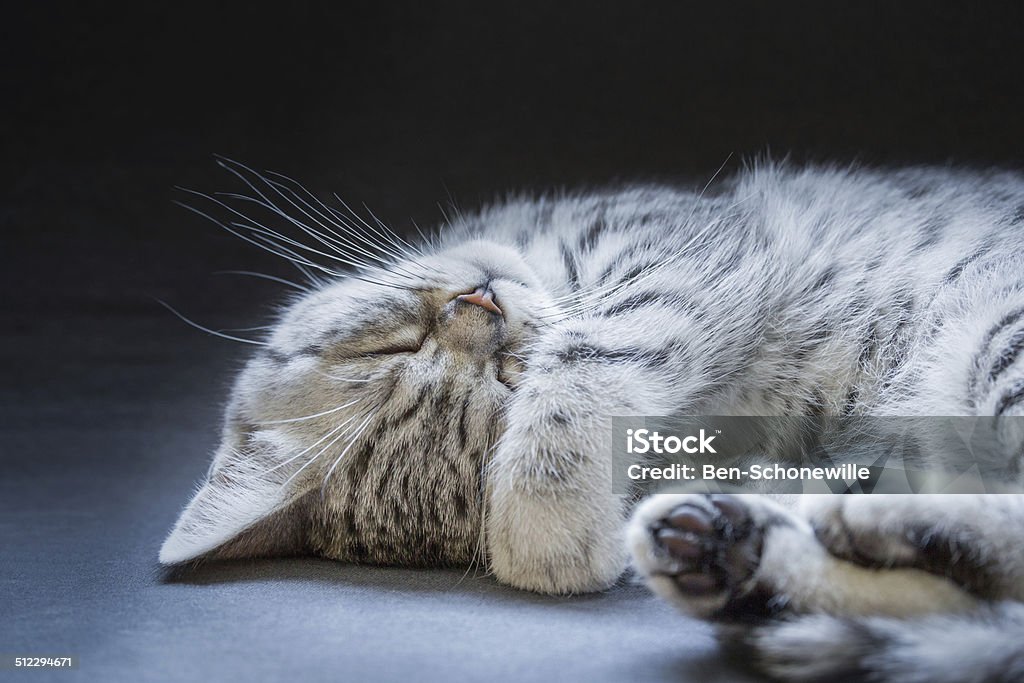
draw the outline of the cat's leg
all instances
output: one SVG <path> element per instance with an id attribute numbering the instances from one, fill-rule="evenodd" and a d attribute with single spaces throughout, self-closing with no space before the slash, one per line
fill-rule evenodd
<path id="1" fill-rule="evenodd" d="M 952 582 L 917 569 L 872 569 L 848 562 L 831 554 L 818 539 L 812 526 L 795 510 L 765 495 L 654 495 L 638 507 L 628 527 L 628 542 L 636 569 L 652 590 L 687 613 L 704 618 L 741 622 L 792 613 L 823 612 L 846 615 L 876 614 L 902 616 L 943 609 L 951 612 L 975 606 L 978 600 Z"/>
<path id="2" fill-rule="evenodd" d="M 946 577 L 975 594 L 985 598 L 1024 600 L 1024 553 L 1019 545 L 1024 533 L 1024 495 L 926 495 L 835 496 L 805 496 L 800 505 L 820 539 L 832 554 L 866 566 L 885 567 L 914 567 Z"/>
<path id="3" fill-rule="evenodd" d="M 490 566 L 498 580 L 520 588 L 551 593 L 584 592 L 607 588 L 621 575 L 628 561 L 621 536 L 628 500 L 612 492 L 610 420 L 604 416 L 619 414 L 658 414 L 664 411 L 663 396 L 654 395 L 646 368 L 623 362 L 582 361 L 570 366 L 555 365 L 524 380 L 508 411 L 506 430 L 486 468 L 486 537 Z"/>
<path id="4" fill-rule="evenodd" d="M 625 316 L 579 321 L 551 332 L 537 344 L 506 414 L 506 429 L 486 467 L 486 541 L 491 569 L 500 581 L 520 588 L 553 593 L 593 591 L 608 587 L 624 572 L 628 558 L 622 538 L 629 499 L 612 490 L 611 415 L 665 415 L 675 410 L 699 386 L 694 379 L 708 374 L 697 362 L 688 364 L 689 375 L 682 375 L 685 331 L 677 321 L 652 328 L 641 326 L 636 319 Z"/>

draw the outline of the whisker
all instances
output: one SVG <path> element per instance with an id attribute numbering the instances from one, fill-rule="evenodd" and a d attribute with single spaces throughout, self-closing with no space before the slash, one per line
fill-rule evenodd
<path id="1" fill-rule="evenodd" d="M 163 300 L 154 297 L 154 300 L 163 306 L 184 322 L 193 327 L 214 336 L 238 342 L 262 346 L 270 346 L 267 342 L 258 341 L 234 336 L 223 333 L 204 326 L 191 320 L 179 312 Z"/>
<path id="2" fill-rule="evenodd" d="M 230 226 L 267 236 L 295 247 L 345 264 L 360 269 L 369 269 L 369 265 L 362 261 L 327 253 L 293 239 L 279 232 L 267 227 L 251 218 L 238 213 L 253 225 L 231 221 Z"/>
<path id="3" fill-rule="evenodd" d="M 342 237 L 334 229 L 343 230 L 346 234 L 357 239 L 371 249 L 379 251 L 392 259 L 400 259 L 408 254 L 398 254 L 387 249 L 350 223 L 337 216 L 337 212 L 333 210 L 300 184 L 284 175 L 271 171 L 266 171 L 270 175 L 276 176 L 293 185 L 335 217 L 333 218 L 325 214 L 298 195 L 295 188 L 267 179 L 263 180 L 276 188 L 279 193 L 282 189 L 288 192 L 300 202 L 327 222 L 327 225 L 300 208 L 303 212 L 330 233 Z M 342 245 L 355 250 L 382 263 L 389 264 L 393 267 L 398 266 L 361 247 L 350 243 Z M 414 261 L 412 265 L 422 268 L 424 267 Z M 420 276 L 409 274 L 414 277 Z"/>
<path id="4" fill-rule="evenodd" d="M 334 278 L 346 276 L 376 285 L 407 291 L 420 291 L 423 287 L 417 287 L 394 280 L 396 276 L 421 280 L 428 271 L 424 265 L 412 260 L 404 264 L 393 263 L 368 250 L 373 249 L 388 257 L 399 259 L 410 257 L 411 252 L 403 247 L 399 252 L 378 242 L 364 230 L 348 222 L 342 214 L 317 199 L 298 183 L 280 174 L 273 174 L 295 185 L 337 219 L 333 219 L 301 197 L 293 188 L 267 178 L 239 162 L 218 156 L 217 163 L 241 180 L 258 198 L 232 193 L 219 193 L 213 196 L 185 188 L 178 189 L 211 202 L 244 220 L 226 224 L 194 206 L 179 202 L 174 202 L 207 219 L 233 235 L 290 262 L 314 287 L 323 287 L 326 283 L 312 271 L 322 272 Z M 285 220 L 329 249 L 329 253 L 294 239 L 257 221 L 221 200 L 221 196 L 253 203 Z M 321 227 L 326 233 L 313 228 L 281 208 L 239 169 L 243 170 L 262 182 L 284 201 Z M 374 276 L 340 273 L 300 253 L 296 250 L 338 262 L 361 271 L 373 271 Z M 353 216 L 374 234 L 387 240 L 388 236 L 367 223 L 353 212 Z M 346 236 L 366 245 L 368 249 L 350 241 L 342 241 Z M 285 281 L 281 283 L 300 289 L 301 285 Z M 364 259 L 370 259 L 381 264 L 376 267 Z M 353 251 L 360 254 L 359 258 L 347 255 Z M 406 270 L 405 264 L 422 272 Z M 396 240 L 405 241 L 391 230 Z"/>
<path id="5" fill-rule="evenodd" d="M 352 234 L 357 236 L 365 243 L 370 244 L 373 248 L 390 257 L 397 260 L 407 259 L 414 260 L 416 255 L 390 243 L 378 233 L 363 227 L 365 223 L 359 216 L 350 211 L 356 220 L 354 221 L 334 207 L 325 206 L 337 222 Z M 347 206 L 336 193 L 333 195 L 343 206 Z"/>
<path id="6" fill-rule="evenodd" d="M 334 197 L 348 213 L 352 217 L 372 233 L 384 239 L 386 245 L 390 239 L 394 242 L 400 253 L 406 256 L 411 256 L 417 254 L 421 256 L 426 256 L 418 247 L 410 243 L 375 217 L 366 204 L 363 204 L 364 208 L 378 224 L 379 228 L 375 228 L 371 225 L 349 206 L 337 193 L 333 193 Z M 340 211 L 327 207 L 340 218 L 344 218 Z"/>
<path id="7" fill-rule="evenodd" d="M 392 229 L 376 216 L 366 203 L 363 203 L 362 206 L 385 235 L 390 236 L 396 241 L 409 249 L 417 250 L 419 249 L 406 240 L 398 233 Z M 361 221 L 365 224 L 367 222 Z"/>
<path id="8" fill-rule="evenodd" d="M 301 417 L 267 421 L 256 422 L 257 425 L 267 425 L 293 423 L 313 419 L 334 413 L 358 403 L 361 399 L 357 399 L 331 409 L 310 415 Z"/>
<path id="9" fill-rule="evenodd" d="M 277 214 L 337 253 L 344 255 L 338 248 L 347 246 L 336 239 L 325 235 L 298 220 L 279 207 L 247 178 L 230 165 L 238 166 L 254 176 L 271 188 L 276 194 L 322 227 L 330 231 L 329 227 L 323 224 L 284 194 L 283 189 L 295 194 L 292 190 L 268 179 L 242 163 L 218 156 L 218 164 L 237 177 L 259 196 L 262 202 L 246 195 L 228 194 L 233 198 L 251 201 Z M 333 258 L 360 268 L 367 268 L 369 264 L 359 261 L 354 263 L 310 248 L 306 245 L 289 240 L 292 244 L 329 258 Z M 372 254 L 368 255 L 388 266 L 387 262 Z M 250 218 L 246 218 L 261 227 L 266 228 Z M 380 247 L 372 242 L 368 242 L 371 246 Z M 303 204 L 309 205 L 295 195 Z M 286 239 L 279 234 L 280 239 Z M 401 256 L 395 253 L 396 258 Z"/>
<path id="10" fill-rule="evenodd" d="M 345 243 L 338 241 L 338 244 L 355 251 L 388 267 L 398 270 L 411 277 L 418 277 L 421 275 L 407 272 L 397 263 L 400 259 L 387 250 L 383 246 L 369 238 L 361 231 L 356 230 L 351 226 L 326 216 L 314 207 L 309 208 L 330 222 L 326 227 L 318 221 L 321 226 L 335 234 L 335 229 L 344 231 L 344 235 L 357 240 L 366 247 L 351 242 Z M 299 201 L 308 206 L 310 205 L 298 196 Z M 295 194 L 291 188 L 285 188 L 288 192 Z M 381 253 L 374 253 L 371 249 Z"/>
<path id="11" fill-rule="evenodd" d="M 410 221 L 422 241 L 428 245 L 432 245 L 432 239 L 426 235 L 415 220 Z"/>
<path id="12" fill-rule="evenodd" d="M 191 210 L 213 222 L 237 237 L 287 260 L 322 271 L 336 278 L 346 277 L 356 279 L 377 285 L 408 291 L 420 291 L 417 287 L 396 284 L 372 279 L 365 276 L 352 273 L 344 274 L 330 269 L 320 264 L 307 259 L 296 252 L 278 243 L 261 229 L 233 222 L 231 226 L 246 229 L 253 233 L 254 237 L 250 238 L 227 226 L 199 210 L 186 204 L 178 204 Z"/>
<path id="13" fill-rule="evenodd" d="M 262 326 L 257 326 L 238 328 L 221 328 L 218 332 L 238 332 L 261 331 L 273 330 L 276 327 L 272 325 L 260 325 Z"/>
<path id="14" fill-rule="evenodd" d="M 196 207 L 174 199 L 175 204 L 200 216 L 240 239 L 288 261 L 324 272 L 334 277 L 341 277 L 342 274 L 338 272 L 304 258 L 266 238 L 262 241 L 269 242 L 270 246 L 262 243 L 253 238 L 241 233 Z M 202 193 L 186 188 L 178 187 L 179 190 L 207 199 L 213 199 Z"/>
<path id="15" fill-rule="evenodd" d="M 297 241 L 289 239 L 292 244 L 299 245 L 303 248 L 336 260 L 344 260 L 337 256 L 344 257 L 346 263 L 361 268 L 371 267 L 369 263 L 351 256 L 347 253 L 354 248 L 352 244 L 347 244 L 341 241 L 340 237 L 333 231 L 329 234 L 325 234 L 300 221 L 267 200 L 263 200 L 236 193 L 222 192 L 216 195 L 232 199 L 252 203 L 284 219 L 315 239 L 319 243 L 332 250 L 335 254 L 325 254 Z M 356 251 L 385 265 L 389 263 L 376 255 L 357 247 Z M 252 218 L 233 209 L 229 209 L 264 229 L 270 230 Z M 285 197 L 286 200 L 310 218 L 319 224 L 317 220 Z M 278 194 L 282 193 L 275 186 L 275 190 Z M 282 233 L 277 233 L 278 237 L 283 237 Z"/>
<path id="16" fill-rule="evenodd" d="M 215 271 L 214 275 L 236 275 L 253 277 L 279 283 L 304 292 L 308 292 L 312 291 L 310 288 L 280 277 L 252 271 L 234 270 L 225 270 L 223 271 Z"/>
<path id="17" fill-rule="evenodd" d="M 335 192 L 333 196 L 349 214 L 353 218 L 368 229 L 372 233 L 374 233 L 386 240 L 390 239 L 396 242 L 396 246 L 400 249 L 399 253 L 409 256 L 410 254 L 417 254 L 421 256 L 426 256 L 415 246 L 408 242 L 381 222 L 374 215 L 374 218 L 387 233 L 382 233 L 380 229 L 375 228 L 366 221 L 356 212 Z M 373 216 L 373 214 L 364 203 L 364 209 Z M 341 216 L 340 211 L 334 210 L 335 214 Z"/>
<path id="18" fill-rule="evenodd" d="M 240 180 L 255 193 L 263 202 L 244 195 L 228 194 L 234 198 L 252 201 L 275 213 L 296 225 L 299 229 L 309 234 L 322 243 L 327 244 L 323 235 L 293 217 L 279 207 L 247 178 L 244 174 L 234 168 L 236 166 L 248 172 L 269 186 L 281 197 L 286 201 L 299 208 L 273 184 L 254 170 L 243 164 L 225 157 L 217 156 L 217 163 L 223 168 Z"/>
<path id="19" fill-rule="evenodd" d="M 335 256 L 320 251 L 296 241 L 249 218 L 255 225 L 247 225 L 243 223 L 235 222 L 230 223 L 230 227 L 247 230 L 253 234 L 255 238 L 268 243 L 278 250 L 291 254 L 293 259 L 308 266 L 317 268 L 337 277 L 344 275 L 328 269 L 315 262 L 280 244 L 277 240 L 281 240 L 288 244 L 346 264 L 364 271 L 368 270 L 374 273 L 386 272 L 381 268 Z M 350 272 L 343 276 L 358 279 L 372 284 L 410 291 L 419 291 L 418 287 L 400 284 L 383 280 L 370 278 L 365 275 L 359 275 Z M 214 201 L 226 206 L 220 201 L 210 198 Z M 242 236 L 235 231 L 230 231 L 234 234 Z"/>
<path id="20" fill-rule="evenodd" d="M 308 268 L 301 264 L 290 262 L 290 264 L 296 268 L 313 288 L 323 288 L 327 283 L 327 281 L 317 276 Z"/>
<path id="21" fill-rule="evenodd" d="M 368 265 L 362 261 L 339 257 L 338 255 L 326 253 L 304 244 L 266 226 L 223 201 L 220 197 L 252 202 L 271 211 L 277 215 L 287 220 L 309 234 L 313 234 L 305 225 L 273 206 L 262 203 L 256 199 L 235 193 L 216 193 L 216 195 L 208 195 L 203 193 L 195 192 L 194 193 L 252 224 L 232 222 L 232 226 L 254 232 L 260 232 L 307 251 L 360 268 L 364 268 Z M 325 240 L 318 239 L 322 244 Z M 329 248 L 333 246 L 325 243 Z"/>
<path id="22" fill-rule="evenodd" d="M 338 435 L 332 440 L 320 451 L 316 455 L 312 457 L 282 483 L 282 488 L 289 483 L 300 473 L 311 464 L 347 432 L 347 430 L 341 431 L 345 427 L 352 422 L 355 416 L 352 416 L 327 433 L 312 445 L 295 455 L 264 472 L 265 475 L 293 461 L 308 452 L 333 435 Z"/>
<path id="23" fill-rule="evenodd" d="M 335 460 L 325 476 L 322 486 L 321 491 L 324 491 L 329 480 L 335 469 L 342 459 L 356 442 L 370 421 L 377 413 L 377 410 L 373 413 L 368 415 L 354 433 L 346 446 Z"/>

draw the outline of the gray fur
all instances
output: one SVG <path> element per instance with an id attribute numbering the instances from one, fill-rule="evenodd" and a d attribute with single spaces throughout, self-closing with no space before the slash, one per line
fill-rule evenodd
<path id="1" fill-rule="evenodd" d="M 471 215 L 454 216 L 437 237 L 413 246 L 377 224 L 325 205 L 287 181 L 231 166 L 271 218 L 299 233 L 298 241 L 245 216 L 225 227 L 286 257 L 314 275 L 315 287 L 292 301 L 237 380 L 211 471 L 164 545 L 160 561 L 173 564 L 205 557 L 313 553 L 346 561 L 427 565 L 468 563 L 482 557 L 500 582 L 549 594 L 601 590 L 621 576 L 629 558 L 656 591 L 686 610 L 709 618 L 735 609 L 837 616 L 823 632 L 901 645 L 898 619 L 930 612 L 967 612 L 986 617 L 941 617 L 966 629 L 1016 614 L 1016 606 L 984 613 L 988 600 L 1021 601 L 1024 562 L 1013 549 L 1024 528 L 1024 507 L 1016 495 L 995 506 L 985 497 L 917 497 L 897 502 L 866 496 L 803 501 L 803 509 L 765 498 L 744 498 L 740 504 L 757 531 L 756 572 L 722 594 L 691 596 L 666 579 L 650 526 L 678 504 L 719 514 L 698 498 L 655 497 L 638 508 L 626 532 L 631 501 L 610 492 L 609 416 L 618 414 L 891 415 L 1024 415 L 1024 180 L 1018 174 L 921 168 L 895 172 L 760 164 L 714 186 L 714 192 L 647 186 L 537 198 L 511 198 Z M 753 638 L 776 672 L 791 674 L 797 621 Z M 954 539 L 973 564 L 906 541 L 908 530 L 928 538 Z M 456 298 L 484 285 L 493 291 L 501 316 Z M 1008 484 L 1024 485 L 1019 455 L 1003 464 Z M 829 665 L 806 654 L 798 666 L 825 676 Z M 867 672 L 870 663 L 859 654 L 853 664 Z M 1006 438 L 1019 445 L 1024 435 L 1011 429 Z"/>

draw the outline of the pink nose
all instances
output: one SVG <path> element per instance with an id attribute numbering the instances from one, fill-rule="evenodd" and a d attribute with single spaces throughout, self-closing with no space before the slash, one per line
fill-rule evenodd
<path id="1" fill-rule="evenodd" d="M 502 311 L 495 302 L 493 293 L 489 288 L 483 287 L 479 287 L 474 292 L 457 296 L 456 299 L 463 302 L 476 305 L 496 314 L 503 315 Z"/>

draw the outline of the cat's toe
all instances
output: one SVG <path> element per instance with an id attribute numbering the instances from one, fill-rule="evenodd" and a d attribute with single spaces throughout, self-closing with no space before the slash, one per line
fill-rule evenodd
<path id="1" fill-rule="evenodd" d="M 764 534 L 753 517 L 750 507 L 737 497 L 724 495 L 702 496 L 686 496 L 676 504 L 652 514 L 641 513 L 635 520 L 630 532 L 635 562 L 639 571 L 655 591 L 679 604 L 688 611 L 703 616 L 711 616 L 745 592 L 759 565 Z"/>

